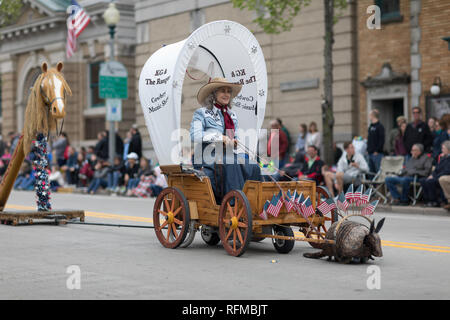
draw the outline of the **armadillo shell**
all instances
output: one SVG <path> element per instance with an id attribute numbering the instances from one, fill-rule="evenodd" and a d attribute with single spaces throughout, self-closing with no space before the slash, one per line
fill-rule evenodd
<path id="1" fill-rule="evenodd" d="M 361 255 L 363 250 L 364 239 L 368 233 L 369 235 L 369 229 L 365 225 L 351 221 L 344 221 L 341 225 L 336 235 L 336 252 L 338 256 L 343 257 L 357 257 Z"/>

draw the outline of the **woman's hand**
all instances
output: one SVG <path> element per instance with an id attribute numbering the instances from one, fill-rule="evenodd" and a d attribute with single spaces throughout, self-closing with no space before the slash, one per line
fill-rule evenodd
<path id="1" fill-rule="evenodd" d="M 234 139 L 231 139 L 227 136 L 223 135 L 223 139 L 222 140 L 225 146 L 226 145 L 233 145 L 235 144 Z"/>

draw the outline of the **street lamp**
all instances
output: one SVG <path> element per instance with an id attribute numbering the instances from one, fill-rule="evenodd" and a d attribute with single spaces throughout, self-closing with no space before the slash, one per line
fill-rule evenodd
<path id="1" fill-rule="evenodd" d="M 433 84 L 430 89 L 430 91 L 433 96 L 438 96 L 440 93 L 442 85 L 440 77 L 436 77 L 434 80 Z"/>
<path id="2" fill-rule="evenodd" d="M 115 57 L 114 50 L 114 40 L 115 30 L 116 26 L 120 20 L 120 13 L 117 9 L 114 3 L 111 1 L 106 11 L 104 12 L 103 17 L 106 24 L 109 28 L 110 40 L 110 61 L 114 61 Z M 114 157 L 116 152 L 115 147 L 115 122 L 110 120 L 109 127 L 109 161 L 112 166 L 114 162 Z"/>

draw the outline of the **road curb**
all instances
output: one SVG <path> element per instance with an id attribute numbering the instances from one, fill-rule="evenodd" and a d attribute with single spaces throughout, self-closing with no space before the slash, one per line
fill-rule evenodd
<path id="1" fill-rule="evenodd" d="M 450 212 L 445 209 L 441 208 L 426 207 L 416 206 L 400 206 L 382 205 L 377 206 L 377 210 L 390 213 L 396 213 L 415 214 L 429 216 L 441 216 L 450 217 Z"/>

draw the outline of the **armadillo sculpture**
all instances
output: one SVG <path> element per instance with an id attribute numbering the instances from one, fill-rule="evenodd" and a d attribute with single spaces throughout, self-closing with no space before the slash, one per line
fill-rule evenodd
<path id="1" fill-rule="evenodd" d="M 371 221 L 370 229 L 363 224 L 347 220 L 333 223 L 332 225 L 326 233 L 325 238 L 336 242 L 332 244 L 323 244 L 321 252 L 313 253 L 305 253 L 303 257 L 318 259 L 327 256 L 330 261 L 333 256 L 337 262 L 348 263 L 357 257 L 361 263 L 365 263 L 369 259 L 373 259 L 373 257 L 382 257 L 381 241 L 378 234 L 384 223 L 385 218 L 381 219 L 375 228 L 375 221 Z"/>

